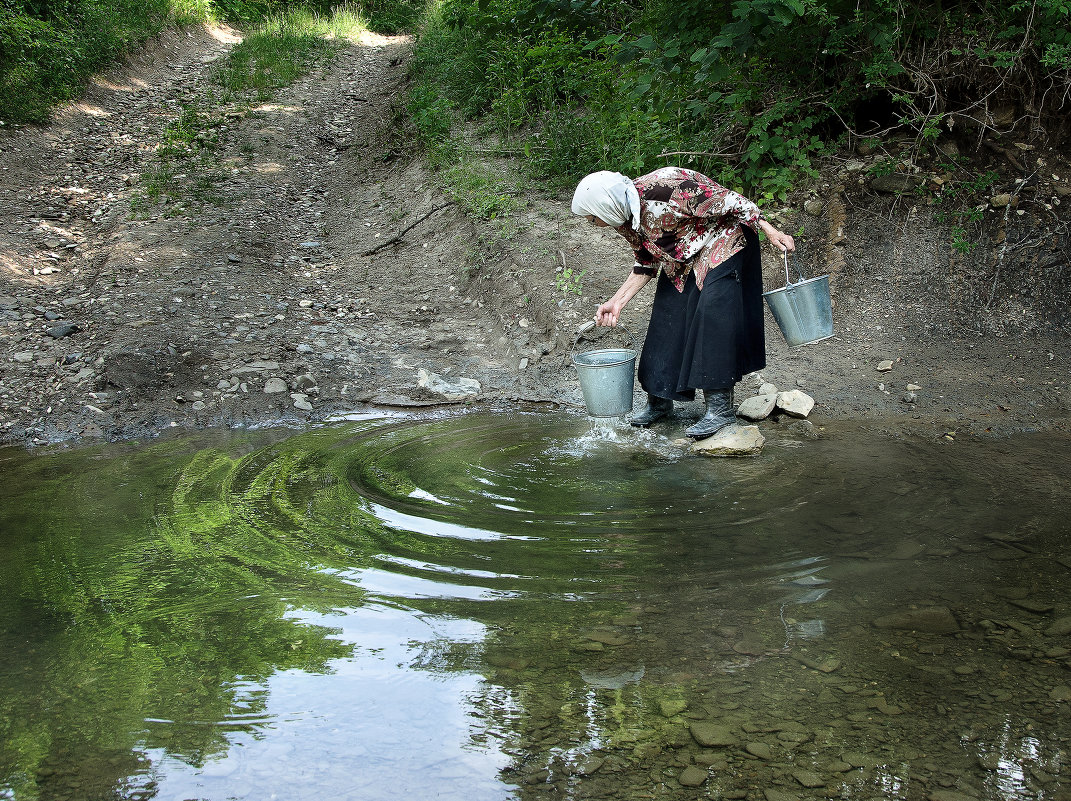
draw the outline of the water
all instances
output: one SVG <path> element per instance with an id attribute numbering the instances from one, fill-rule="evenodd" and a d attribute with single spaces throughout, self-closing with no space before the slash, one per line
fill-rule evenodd
<path id="1" fill-rule="evenodd" d="M 471 413 L 438 418 L 363 420 L 305 433 L 241 432 L 32 455 L 0 451 L 0 799 L 445 799 L 624 798 L 1066 799 L 1071 791 L 1071 635 L 1060 631 L 1071 610 L 1068 483 L 1058 466 L 1071 463 L 1071 441 L 1059 434 L 983 441 L 891 437 L 867 428 L 831 427 L 820 441 L 774 426 L 762 456 L 740 460 L 702 460 L 655 433 L 553 413 Z M 879 627 L 921 610 L 943 634 Z"/>

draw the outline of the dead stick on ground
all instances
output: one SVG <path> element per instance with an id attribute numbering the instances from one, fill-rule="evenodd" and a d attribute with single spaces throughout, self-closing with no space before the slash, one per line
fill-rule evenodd
<path id="1" fill-rule="evenodd" d="M 362 256 L 369 256 L 399 241 L 407 232 L 426 219 L 435 213 L 448 207 L 452 203 L 448 202 L 432 209 L 396 234 L 374 247 L 360 254 Z"/>

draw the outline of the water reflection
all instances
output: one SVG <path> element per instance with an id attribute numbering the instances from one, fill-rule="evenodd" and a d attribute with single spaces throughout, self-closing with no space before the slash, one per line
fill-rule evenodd
<path id="1" fill-rule="evenodd" d="M 473 414 L 426 420 L 364 420 L 285 439 L 266 431 L 36 456 L 3 453 L 0 597 L 0 798 L 632 798 L 755 797 L 927 798 L 946 792 L 981 798 L 1055 798 L 1068 789 L 1066 717 L 1071 696 L 1067 530 L 1059 512 L 1071 490 L 1044 466 L 1071 454 L 1068 442 L 1054 437 L 986 442 L 903 441 L 844 428 L 817 442 L 774 426 L 766 454 L 744 461 L 696 459 L 658 435 L 547 414 Z"/>

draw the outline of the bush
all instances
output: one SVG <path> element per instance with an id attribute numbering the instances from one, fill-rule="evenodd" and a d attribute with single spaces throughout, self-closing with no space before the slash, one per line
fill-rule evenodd
<path id="1" fill-rule="evenodd" d="M 525 149 L 535 174 L 567 184 L 591 169 L 610 168 L 636 174 L 668 162 L 688 164 L 760 198 L 781 198 L 803 177 L 814 175 L 817 161 L 846 137 L 879 137 L 895 128 L 913 133 L 917 150 L 952 132 L 1003 134 L 997 107 L 1010 106 L 1020 135 L 1056 143 L 1071 132 L 1067 110 L 1071 76 L 1066 67 L 1071 51 L 1071 0 L 1044 0 L 963 4 L 876 2 L 860 5 L 854 0 L 736 0 L 723 4 L 688 0 L 442 0 L 441 14 L 429 20 L 417 49 L 414 77 L 426 95 L 430 85 L 466 117 L 485 117 L 505 140 Z"/>

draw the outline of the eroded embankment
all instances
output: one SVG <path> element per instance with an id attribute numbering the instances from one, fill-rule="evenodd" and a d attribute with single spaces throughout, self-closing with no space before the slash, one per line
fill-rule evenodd
<path id="1" fill-rule="evenodd" d="M 5 134 L 0 179 L 0 305 L 4 356 L 0 364 L 0 424 L 6 441 L 31 443 L 73 437 L 124 437 L 172 427 L 319 419 L 368 404 L 411 407 L 455 401 L 533 399 L 580 405 L 569 353 L 575 327 L 614 291 L 627 270 L 629 253 L 616 234 L 593 230 L 569 213 L 566 201 L 520 179 L 515 162 L 485 159 L 478 168 L 502 181 L 493 190 L 511 198 L 509 216 L 485 221 L 471 216 L 456 191 L 411 153 L 399 104 L 410 40 L 364 35 L 270 101 L 211 107 L 214 68 L 237 35 L 216 29 L 166 34 L 47 126 Z M 864 417 L 934 430 L 1004 431 L 1064 424 L 1069 399 L 1066 336 L 1044 333 L 1066 263 L 1058 262 L 1067 237 L 1040 217 L 1003 216 L 984 247 L 965 257 L 951 247 L 930 206 L 905 192 L 877 195 L 863 164 L 838 163 L 810 194 L 781 209 L 767 209 L 785 230 L 799 234 L 803 267 L 833 274 L 837 338 L 812 348 L 787 349 L 768 319 L 768 370 L 743 382 L 739 396 L 766 379 L 782 388 L 802 386 L 819 401 L 814 417 Z M 188 109 L 208 109 L 211 158 L 171 162 L 185 167 L 161 173 L 159 148 Z M 644 333 L 651 292 L 632 302 L 625 320 L 638 341 Z M 768 289 L 783 284 L 783 266 L 768 252 L 765 266 Z M 149 178 L 166 186 L 158 202 L 144 194 Z M 970 299 L 984 296 L 983 314 L 969 314 Z M 1017 243 L 1013 259 L 1002 245 L 1010 234 Z M 1035 272 L 1049 282 L 1024 289 Z M 905 401 L 907 384 L 919 387 L 912 402 Z M 886 359 L 896 366 L 886 374 L 875 370 Z M 1029 341 L 1011 331 L 1034 330 Z"/>

